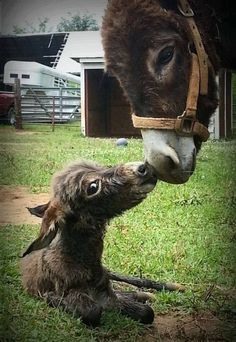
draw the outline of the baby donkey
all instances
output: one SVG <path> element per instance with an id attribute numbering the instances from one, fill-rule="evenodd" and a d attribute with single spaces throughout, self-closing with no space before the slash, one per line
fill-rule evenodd
<path id="1" fill-rule="evenodd" d="M 84 323 L 94 326 L 99 324 L 103 309 L 117 309 L 123 314 L 143 323 L 152 323 L 154 316 L 153 309 L 145 303 L 149 298 L 149 294 L 142 292 L 120 292 L 112 289 L 110 272 L 104 268 L 102 264 L 103 242 L 107 224 L 110 219 L 139 204 L 155 186 L 157 180 L 150 165 L 139 163 L 128 163 L 109 168 L 97 165 L 90 162 L 77 162 L 54 176 L 52 184 L 52 193 L 50 202 L 28 210 L 33 214 L 43 218 L 39 236 L 28 248 L 23 254 L 22 263 L 23 286 L 30 294 L 45 298 L 49 304 L 55 307 L 62 307 L 67 311 L 80 318 Z"/>

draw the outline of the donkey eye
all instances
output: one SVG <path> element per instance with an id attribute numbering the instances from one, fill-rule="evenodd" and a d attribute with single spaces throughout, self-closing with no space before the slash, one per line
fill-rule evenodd
<path id="1" fill-rule="evenodd" d="M 88 187 L 87 190 L 87 195 L 89 196 L 93 195 L 97 193 L 100 187 L 99 186 L 99 180 L 97 180 L 92 182 L 91 182 Z"/>
<path id="2" fill-rule="evenodd" d="M 172 46 L 168 46 L 164 48 L 160 53 L 158 57 L 157 63 L 163 65 L 167 64 L 172 60 L 174 53 L 174 47 Z"/>

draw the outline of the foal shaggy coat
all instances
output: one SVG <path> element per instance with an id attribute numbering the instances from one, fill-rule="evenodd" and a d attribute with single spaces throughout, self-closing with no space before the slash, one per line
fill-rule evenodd
<path id="1" fill-rule="evenodd" d="M 22 264 L 23 286 L 31 294 L 35 296 L 44 297 L 50 305 L 63 308 L 74 315 L 81 318 L 84 323 L 95 326 L 99 324 L 103 308 L 115 308 L 124 314 L 143 323 L 152 323 L 154 316 L 153 310 L 145 303 L 149 296 L 144 293 L 117 292 L 112 289 L 109 273 L 102 265 L 103 242 L 107 223 L 112 218 L 140 203 L 154 187 L 156 183 L 156 179 L 150 166 L 140 163 L 130 163 L 108 168 L 85 162 L 79 162 L 68 167 L 61 172 L 55 175 L 52 184 L 52 195 L 49 203 L 30 209 L 32 214 L 42 217 L 42 222 L 39 236 L 28 248 L 23 255 Z"/>

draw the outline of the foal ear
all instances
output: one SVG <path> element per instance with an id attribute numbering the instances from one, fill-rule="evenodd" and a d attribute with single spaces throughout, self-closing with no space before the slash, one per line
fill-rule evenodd
<path id="1" fill-rule="evenodd" d="M 49 246 L 52 241 L 55 237 L 58 231 L 58 225 L 57 223 L 62 215 L 62 211 L 59 205 L 55 202 L 50 201 L 48 204 L 40 206 L 40 211 L 43 206 L 47 206 L 46 210 L 44 210 L 40 232 L 38 238 L 30 244 L 30 245 L 22 255 L 22 257 L 23 257 L 32 252 L 46 247 Z M 33 210 L 35 209 L 34 207 Z"/>
<path id="2" fill-rule="evenodd" d="M 48 232 L 48 234 L 41 237 L 42 236 L 40 236 L 30 244 L 28 248 L 22 253 L 21 257 L 24 257 L 34 251 L 42 249 L 50 245 L 50 244 L 55 237 L 57 233 L 58 229 L 59 228 L 54 225 L 54 228 Z"/>
<path id="3" fill-rule="evenodd" d="M 49 201 L 48 203 L 41 205 L 31 208 L 27 207 L 28 210 L 31 214 L 36 216 L 42 218 L 50 203 Z"/>

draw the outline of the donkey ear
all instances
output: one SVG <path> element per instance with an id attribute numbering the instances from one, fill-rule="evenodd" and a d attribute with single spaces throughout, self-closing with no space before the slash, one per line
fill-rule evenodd
<path id="1" fill-rule="evenodd" d="M 58 225 L 57 223 L 62 215 L 62 211 L 59 205 L 55 202 L 50 202 L 47 204 L 47 208 L 44 212 L 39 236 L 35 241 L 34 240 L 22 255 L 22 257 L 23 257 L 32 252 L 46 247 L 49 246 L 52 241 L 55 237 L 57 233 L 58 229 Z M 41 207 L 43 206 L 38 206 Z"/>
<path id="2" fill-rule="evenodd" d="M 42 218 L 50 203 L 49 201 L 48 203 L 41 205 L 31 208 L 27 207 L 28 210 L 31 214 L 36 216 Z"/>
<path id="3" fill-rule="evenodd" d="M 37 239 L 33 241 L 21 256 L 22 257 L 23 257 L 32 252 L 38 250 L 42 249 L 50 245 L 50 244 L 55 237 L 57 233 L 58 229 L 58 227 L 54 226 L 54 228 L 49 231 L 46 235 L 38 237 Z"/>

